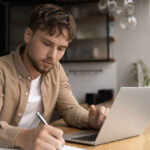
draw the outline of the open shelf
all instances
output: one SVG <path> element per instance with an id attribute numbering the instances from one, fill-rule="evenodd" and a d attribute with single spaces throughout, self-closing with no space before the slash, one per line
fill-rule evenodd
<path id="1" fill-rule="evenodd" d="M 78 22 L 84 21 L 85 23 L 85 21 L 89 22 L 89 20 L 96 20 L 105 19 L 106 16 L 104 14 L 100 13 L 97 14 L 88 16 L 85 16 L 76 18 L 74 19 Z M 115 21 L 115 17 L 111 15 L 109 17 L 109 21 L 114 22 Z M 88 19 L 87 20 L 87 18 L 88 18 Z"/>
<path id="2" fill-rule="evenodd" d="M 100 60 L 97 59 L 93 60 L 95 59 L 87 60 L 62 60 L 59 62 L 64 63 L 85 63 L 98 62 L 115 62 L 115 59 L 113 58 L 109 58 L 111 59 L 98 59 Z"/>
<path id="3" fill-rule="evenodd" d="M 93 37 L 95 38 L 91 37 L 86 37 L 88 38 L 81 38 L 72 40 L 75 42 L 84 42 L 87 41 L 85 42 L 96 41 L 105 41 L 106 39 L 107 38 L 99 37 Z M 110 43 L 111 42 L 115 42 L 116 41 L 115 37 L 111 36 L 109 38 Z"/>

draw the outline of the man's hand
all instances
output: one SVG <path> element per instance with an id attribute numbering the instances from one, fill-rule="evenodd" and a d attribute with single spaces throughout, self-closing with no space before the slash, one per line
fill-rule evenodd
<path id="1" fill-rule="evenodd" d="M 103 106 L 100 107 L 96 109 L 94 105 L 91 105 L 89 113 L 88 120 L 90 127 L 97 129 L 100 129 L 102 125 L 102 124 L 104 121 L 109 112 L 110 109 Z"/>
<path id="2" fill-rule="evenodd" d="M 16 138 L 15 142 L 15 146 L 18 147 L 19 147 L 25 150 L 57 150 L 61 149 L 62 145 L 65 143 L 63 137 L 63 131 L 54 127 L 50 125 L 42 125 L 30 130 L 24 129 L 20 132 Z"/>

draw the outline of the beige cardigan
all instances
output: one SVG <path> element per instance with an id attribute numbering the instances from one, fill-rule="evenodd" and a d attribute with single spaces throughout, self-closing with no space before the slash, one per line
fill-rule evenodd
<path id="1" fill-rule="evenodd" d="M 31 79 L 30 75 L 24 65 L 20 56 L 20 45 L 16 50 L 9 55 L 0 57 L 0 147 L 14 147 L 14 142 L 15 138 L 21 129 L 17 127 L 19 122 L 21 119 L 25 109 L 28 99 L 30 89 Z M 67 77 L 60 63 L 58 62 L 51 71 L 46 74 L 42 74 L 41 85 L 41 90 L 43 105 L 44 113 L 43 115 L 46 121 L 49 122 L 53 111 L 54 107 L 56 107 L 68 125 L 80 128 L 83 127 L 88 127 L 87 122 L 88 112 L 81 107 L 80 106 L 74 97 L 70 88 Z"/>

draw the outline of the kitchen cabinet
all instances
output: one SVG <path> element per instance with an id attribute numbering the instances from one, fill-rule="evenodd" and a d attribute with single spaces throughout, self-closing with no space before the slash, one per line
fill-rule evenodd
<path id="1" fill-rule="evenodd" d="M 98 6 L 98 2 L 88 2 L 86 3 L 65 4 L 64 6 L 67 10 L 71 12 L 75 19 L 77 26 L 76 32 L 75 36 L 73 40 L 70 44 L 62 60 L 63 63 L 76 62 L 92 62 L 109 61 L 113 61 L 113 60 L 110 56 L 110 43 L 116 41 L 111 32 L 111 37 L 109 34 L 110 28 L 109 24 L 111 23 L 109 22 L 114 22 L 115 20 L 113 16 L 109 16 L 107 13 L 103 14 L 99 11 Z M 112 30 L 113 26 L 111 26 Z"/>
<path id="2" fill-rule="evenodd" d="M 49 1 L 40 1 L 40 0 L 36 2 L 31 0 L 32 1 L 27 1 L 7 0 L 7 2 L 3 0 L 1 4 L 0 11 L 3 12 L 0 16 L 2 23 L 0 26 L 1 37 L 0 44 L 0 55 L 3 55 L 12 51 L 23 41 L 23 36 L 25 27 L 27 26 L 29 17 L 29 13 L 32 9 L 36 5 L 40 3 L 55 3 L 66 8 L 67 10 L 71 12 L 75 19 L 77 24 L 77 28 L 75 36 L 73 41 L 69 45 L 65 54 L 61 61 L 64 63 L 73 62 L 87 62 L 114 61 L 110 56 L 110 43 L 115 41 L 113 35 L 109 36 L 109 26 L 110 22 L 114 22 L 114 18 L 108 14 L 103 14 L 99 12 L 98 5 L 98 1 L 90 0 L 71 0 Z"/>

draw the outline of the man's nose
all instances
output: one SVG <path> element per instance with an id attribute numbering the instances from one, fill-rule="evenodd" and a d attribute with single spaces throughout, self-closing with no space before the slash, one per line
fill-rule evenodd
<path id="1" fill-rule="evenodd" d="M 57 55 L 57 49 L 55 48 L 51 49 L 50 49 L 48 54 L 48 58 L 49 57 L 53 59 L 55 59 Z"/>

